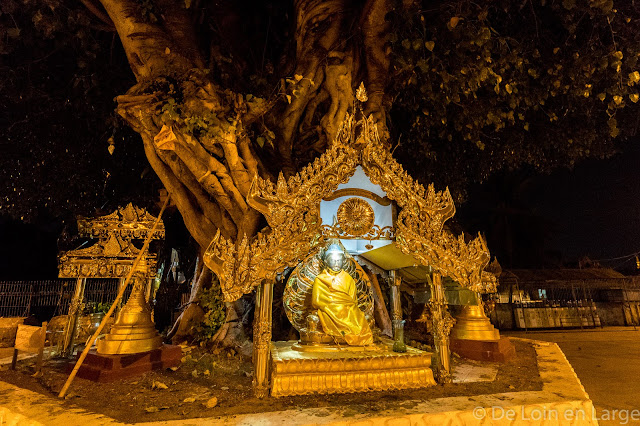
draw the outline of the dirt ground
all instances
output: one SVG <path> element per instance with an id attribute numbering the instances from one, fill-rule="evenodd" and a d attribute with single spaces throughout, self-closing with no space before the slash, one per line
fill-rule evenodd
<path id="1" fill-rule="evenodd" d="M 472 395 L 542 389 L 542 384 L 539 377 L 534 348 L 529 343 L 514 341 L 517 353 L 516 359 L 500 365 L 496 380 L 492 382 L 438 385 L 426 389 L 333 395 L 307 396 L 256 399 L 252 393 L 252 366 L 250 361 L 231 350 L 215 349 L 209 352 L 197 347 L 183 346 L 183 363 L 175 370 L 154 371 L 135 378 L 104 384 L 76 378 L 72 385 L 63 405 L 106 415 L 122 422 L 173 420 L 246 414 L 293 409 L 345 406 L 354 414 L 380 411 L 400 405 L 409 406 L 417 401 L 451 396 Z M 38 378 L 32 377 L 34 369 L 33 363 L 26 360 L 19 363 L 17 371 L 12 371 L 5 368 L 0 373 L 0 380 L 37 392 L 54 397 L 58 394 L 68 376 L 66 372 L 68 362 L 52 359 L 45 363 L 42 376 Z M 453 357 L 453 366 L 461 362 L 459 358 Z"/>

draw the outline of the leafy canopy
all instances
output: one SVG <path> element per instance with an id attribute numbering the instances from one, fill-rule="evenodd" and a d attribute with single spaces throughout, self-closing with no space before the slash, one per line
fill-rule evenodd
<path id="1" fill-rule="evenodd" d="M 436 9 L 416 8 L 409 14 L 396 14 L 396 32 L 389 35 L 394 63 L 394 71 L 401 77 L 394 79 L 391 91 L 396 96 L 392 111 L 395 135 L 400 144 L 398 151 L 404 163 L 416 171 L 423 170 L 422 178 L 452 186 L 455 194 L 462 195 L 469 181 L 481 182 L 499 170 L 526 166 L 546 172 L 557 166 L 569 166 L 586 157 L 605 157 L 615 152 L 615 141 L 636 134 L 639 95 L 640 13 L 630 2 L 603 0 L 447 2 Z"/>
<path id="2" fill-rule="evenodd" d="M 396 156 L 418 179 L 450 187 L 459 200 L 464 199 L 469 182 L 483 181 L 499 170 L 529 167 L 544 171 L 571 165 L 586 157 L 606 157 L 616 150 L 616 142 L 636 133 L 639 95 L 640 13 L 632 2 L 605 0 L 560 0 L 486 1 L 445 1 L 434 7 L 432 2 L 418 2 L 408 9 L 397 8 L 388 17 L 392 22 L 387 48 L 392 60 L 387 93 L 390 99 L 388 120 Z M 115 118 L 113 97 L 124 92 L 135 83 L 115 33 L 80 4 L 70 0 L 3 0 L 0 5 L 0 123 L 2 151 L 0 175 L 6 184 L 0 194 L 0 212 L 26 218 L 36 205 L 43 205 L 57 213 L 70 210 L 86 214 L 108 202 L 115 205 L 145 193 L 149 198 L 156 195 L 157 183 L 148 171 L 138 137 Z M 246 103 L 259 105 L 285 92 L 290 103 L 300 78 L 287 74 L 287 59 L 293 51 L 290 32 L 296 15 L 280 2 L 251 2 L 236 15 L 242 22 L 217 28 L 221 12 L 235 7 L 223 2 L 220 9 L 187 2 L 185 6 L 201 17 L 201 35 L 221 42 L 211 53 L 210 75 L 217 83 L 243 93 Z M 215 132 L 219 124 L 210 117 L 179 117 L 195 132 Z M 274 135 L 266 123 L 259 123 L 252 136 L 259 148 L 271 146 Z M 171 120 L 180 112 L 179 96 L 162 109 Z M 156 19 L 152 0 L 140 1 L 140 9 L 151 20 Z M 234 28 L 234 43 L 226 43 L 229 28 Z"/>

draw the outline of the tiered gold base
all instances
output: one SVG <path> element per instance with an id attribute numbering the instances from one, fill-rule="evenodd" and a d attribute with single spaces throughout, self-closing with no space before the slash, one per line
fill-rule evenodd
<path id="1" fill-rule="evenodd" d="M 396 353 L 391 350 L 393 342 L 386 342 L 373 350 L 333 350 L 306 352 L 295 349 L 296 341 L 272 342 L 271 351 L 272 360 L 271 369 L 271 397 L 311 394 L 346 393 L 366 391 L 420 388 L 436 385 L 431 368 L 431 353 L 408 347 L 406 353 Z"/>
<path id="2" fill-rule="evenodd" d="M 151 351 L 157 349 L 162 346 L 162 338 L 154 329 L 153 332 L 122 334 L 117 334 L 112 331 L 111 333 L 98 339 L 96 344 L 98 354 L 133 354 Z"/>

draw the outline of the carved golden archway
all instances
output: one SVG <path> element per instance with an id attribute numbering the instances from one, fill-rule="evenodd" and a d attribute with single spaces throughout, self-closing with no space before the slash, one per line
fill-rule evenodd
<path id="1" fill-rule="evenodd" d="M 260 233 L 251 240 L 246 238 L 237 242 L 224 238 L 218 233 L 205 252 L 204 261 L 219 278 L 225 300 L 232 301 L 251 291 L 265 280 L 272 281 L 287 267 L 294 267 L 327 237 L 331 237 L 331 227 L 322 226 L 320 215 L 320 201 L 330 199 L 340 184 L 346 183 L 360 166 L 372 183 L 378 185 L 397 206 L 399 213 L 392 229 L 386 231 L 400 251 L 415 258 L 417 263 L 430 267 L 444 276 L 448 276 L 470 290 L 483 293 L 495 291 L 496 281 L 494 276 L 483 271 L 491 258 L 485 242 L 480 235 L 468 243 L 462 235 L 456 237 L 444 228 L 443 224 L 455 214 L 455 207 L 448 189 L 436 192 L 432 183 L 427 188 L 412 179 L 393 157 L 388 148 L 379 138 L 376 124 L 372 116 L 364 117 L 360 103 L 366 102 L 366 94 L 362 85 L 355 94 L 358 100 L 352 113 L 347 115 L 335 140 L 327 151 L 297 174 L 285 180 L 281 173 L 275 184 L 256 175 L 247 198 L 249 205 L 262 213 L 269 224 L 269 229 Z"/>

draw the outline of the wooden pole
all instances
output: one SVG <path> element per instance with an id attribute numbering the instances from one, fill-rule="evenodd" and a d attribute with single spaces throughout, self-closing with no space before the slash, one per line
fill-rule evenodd
<path id="1" fill-rule="evenodd" d="M 42 323 L 40 344 L 36 363 L 36 374 L 41 376 L 42 372 L 42 368 L 44 351 L 44 347 L 46 339 L 46 333 L 48 321 L 47 323 L 46 321 Z"/>
<path id="2" fill-rule="evenodd" d="M 164 203 L 158 216 L 155 221 L 151 230 L 147 235 L 142 248 L 139 253 L 125 279 L 124 284 L 120 288 L 115 300 L 101 322 L 97 329 L 91 337 L 79 358 L 58 396 L 63 399 L 66 393 L 88 353 L 97 338 L 102 331 L 106 323 L 113 313 L 124 294 L 126 288 L 131 279 L 134 272 L 137 266 L 147 250 L 153 234 L 171 197 L 169 195 Z"/>

